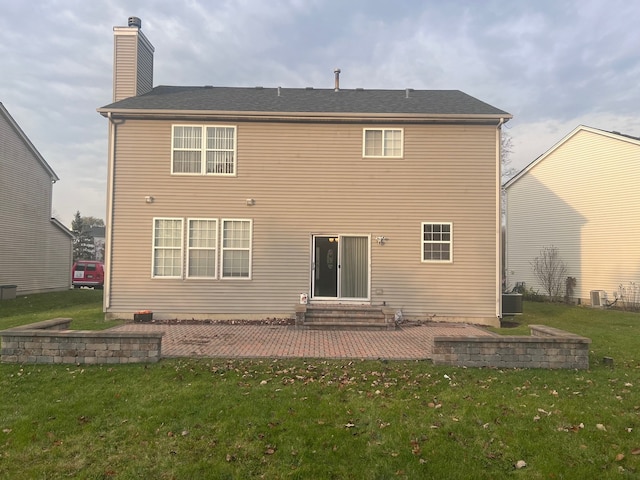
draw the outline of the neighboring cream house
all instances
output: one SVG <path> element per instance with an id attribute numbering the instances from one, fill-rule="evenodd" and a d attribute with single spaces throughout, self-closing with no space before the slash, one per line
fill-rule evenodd
<path id="1" fill-rule="evenodd" d="M 0 102 L 0 285 L 15 285 L 17 295 L 68 289 L 71 285 L 72 245 L 72 233 L 56 219 L 51 218 L 53 184 L 59 179 L 4 106 Z"/>
<path id="2" fill-rule="evenodd" d="M 139 309 L 152 309 L 155 318 L 252 319 L 292 317 L 302 296 L 313 304 L 374 305 L 402 311 L 405 318 L 498 325 L 501 308 L 500 199 L 500 129 L 511 115 L 459 91 L 341 89 L 337 70 L 334 89 L 152 86 L 153 48 L 140 29 L 139 19 L 131 18 L 128 27 L 115 27 L 114 103 L 97 110 L 108 119 L 109 138 L 106 250 L 105 310 L 108 317 L 130 318 Z"/>
<path id="3" fill-rule="evenodd" d="M 590 291 L 605 291 L 610 302 L 621 285 L 629 287 L 630 282 L 640 283 L 640 138 L 583 126 L 579 126 L 563 139 L 505 184 L 507 203 L 507 243 L 506 270 L 508 286 L 524 281 L 527 287 L 545 293 L 534 276 L 531 263 L 544 247 L 556 246 L 567 269 L 567 276 L 576 277 L 573 301 L 591 302 Z M 594 294 L 596 304 L 600 294 Z"/>

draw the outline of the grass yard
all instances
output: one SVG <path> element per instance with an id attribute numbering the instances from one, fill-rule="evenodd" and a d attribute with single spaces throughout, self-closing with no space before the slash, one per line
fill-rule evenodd
<path id="1" fill-rule="evenodd" d="M 525 303 L 526 314 L 516 319 L 522 326 L 499 333 L 521 333 L 529 323 L 547 324 L 592 338 L 591 370 L 585 371 L 511 370 L 435 367 L 429 362 L 330 361 L 319 359 L 277 360 L 163 360 L 157 364 L 112 366 L 0 365 L 0 478 L 173 479 L 245 479 L 389 479 L 393 478 L 474 479 L 599 479 L 640 478 L 640 394 L 639 315 L 559 305 Z M 75 328 L 103 328 L 109 324 L 101 319 L 100 291 L 79 290 L 0 302 L 0 328 L 60 316 L 85 317 Z M 602 365 L 602 356 L 613 356 L 614 367 Z M 526 462 L 525 468 L 514 468 L 518 461 Z"/>
<path id="2" fill-rule="evenodd" d="M 13 300 L 0 301 L 0 329 L 4 329 L 45 320 L 62 317 L 74 319 L 72 323 L 72 329 L 98 330 L 109 328 L 118 323 L 104 321 L 102 310 L 103 291 L 83 288 L 50 293 L 20 296 Z"/>

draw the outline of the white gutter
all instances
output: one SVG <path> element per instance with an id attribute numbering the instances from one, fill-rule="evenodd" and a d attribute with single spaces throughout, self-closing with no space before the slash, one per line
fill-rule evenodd
<path id="1" fill-rule="evenodd" d="M 112 236 L 113 206 L 115 166 L 115 137 L 116 125 L 112 118 L 111 112 L 107 112 L 107 117 L 109 121 L 108 169 L 107 196 L 107 203 L 105 239 L 105 256 L 104 260 L 105 272 L 103 303 L 103 307 L 105 314 L 110 305 L 111 275 L 111 258 Z"/>
<path id="2" fill-rule="evenodd" d="M 97 112 L 104 116 L 114 115 L 120 117 L 170 118 L 174 119 L 178 117 L 218 117 L 242 119 L 283 120 L 307 120 L 311 121 L 320 119 L 329 120 L 348 120 L 360 122 L 375 120 L 398 121 L 451 121 L 484 122 L 497 120 L 503 123 L 512 117 L 507 114 L 444 114 L 406 113 L 378 113 L 356 112 L 283 112 L 249 111 L 196 110 L 140 109 L 98 108 Z"/>
<path id="3" fill-rule="evenodd" d="M 496 183 L 498 187 L 496 190 L 496 237 L 497 241 L 496 246 L 496 290 L 497 294 L 496 303 L 496 316 L 499 320 L 502 315 L 502 270 L 503 270 L 501 249 L 502 243 L 502 229 L 501 214 L 502 190 L 501 175 L 502 171 L 501 156 L 502 145 L 501 144 L 501 127 L 509 119 L 500 118 L 496 130 L 496 176 L 497 174 Z"/>

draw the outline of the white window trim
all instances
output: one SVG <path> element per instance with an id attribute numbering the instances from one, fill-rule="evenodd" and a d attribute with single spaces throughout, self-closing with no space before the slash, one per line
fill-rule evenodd
<path id="1" fill-rule="evenodd" d="M 170 167 L 172 175 L 185 176 L 208 176 L 231 177 L 237 176 L 237 126 L 233 125 L 203 124 L 171 124 L 171 138 Z M 231 128 L 234 130 L 234 137 L 233 150 L 234 154 L 233 173 L 206 173 L 206 127 Z M 202 144 L 201 149 L 201 169 L 200 173 L 179 172 L 174 172 L 174 141 L 175 127 L 196 127 L 201 128 L 202 132 L 201 133 Z"/>
<path id="2" fill-rule="evenodd" d="M 183 279 L 184 255 L 184 219 L 180 217 L 154 217 L 152 221 L 152 230 L 151 243 L 152 251 L 151 274 L 151 278 L 156 279 Z M 178 276 L 155 275 L 156 258 L 155 253 L 156 249 L 155 240 L 155 224 L 157 220 L 164 220 L 179 221 L 181 222 L 180 251 L 180 275 Z M 165 249 L 168 247 L 160 247 Z M 177 250 L 177 247 L 173 248 Z"/>
<path id="3" fill-rule="evenodd" d="M 428 222 L 422 222 L 420 231 L 421 237 L 420 248 L 421 246 L 421 263 L 453 263 L 453 222 L 446 222 L 430 221 Z M 432 242 L 424 240 L 424 231 L 425 225 L 448 225 L 450 228 L 450 239 L 448 242 L 444 241 L 436 241 Z M 424 245 L 428 243 L 430 244 L 434 243 L 441 244 L 448 243 L 450 248 L 449 247 L 450 258 L 447 260 L 437 260 L 425 259 L 424 252 Z"/>
<path id="4" fill-rule="evenodd" d="M 403 158 L 404 152 L 404 128 L 363 128 L 362 147 L 362 154 L 363 158 Z M 383 134 L 383 140 L 384 138 L 384 131 L 399 131 L 401 136 L 400 141 L 400 155 L 366 155 L 366 133 L 369 131 L 381 131 Z M 384 151 L 384 144 L 383 149 Z"/>
<path id="5" fill-rule="evenodd" d="M 199 218 L 191 217 L 186 219 L 186 226 L 185 230 L 186 236 L 186 253 L 184 259 L 186 265 L 185 276 L 190 279 L 198 279 L 213 280 L 218 278 L 218 257 L 219 253 L 218 249 L 219 229 L 219 222 L 217 218 Z M 214 276 L 193 276 L 189 275 L 190 267 L 190 251 L 195 250 L 211 250 L 210 248 L 194 247 L 190 247 L 190 231 L 191 233 L 190 225 L 191 221 L 211 221 L 215 222 L 215 241 L 213 249 L 215 251 L 214 260 Z"/>
<path id="6" fill-rule="evenodd" d="M 223 280 L 236 280 L 243 281 L 252 279 L 252 269 L 253 247 L 253 220 L 244 218 L 222 218 L 220 222 L 220 278 Z M 248 249 L 249 253 L 248 277 L 226 276 L 224 274 L 224 252 L 230 250 L 245 250 L 247 249 L 227 248 L 224 247 L 224 227 L 225 223 L 230 221 L 249 222 L 249 245 Z"/>

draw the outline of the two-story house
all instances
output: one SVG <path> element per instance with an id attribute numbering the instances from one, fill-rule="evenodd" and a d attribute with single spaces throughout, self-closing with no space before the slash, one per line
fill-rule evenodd
<path id="1" fill-rule="evenodd" d="M 302 297 L 312 305 L 330 304 L 383 306 L 403 313 L 404 318 L 497 324 L 501 309 L 500 214 L 500 128 L 512 115 L 459 91 L 341 89 L 337 70 L 334 88 L 245 88 L 202 86 L 154 86 L 152 77 L 154 48 L 142 32 L 139 19 L 132 17 L 127 27 L 115 27 L 114 102 L 97 110 L 109 120 L 105 309 L 108 318 L 129 318 L 138 309 L 152 309 L 156 318 L 209 319 L 254 319 L 292 317 Z"/>
<path id="2" fill-rule="evenodd" d="M 20 295 L 69 289 L 71 285 L 72 243 L 73 235 L 61 222 L 51 217 L 53 185 L 59 178 L 1 102 L 0 104 L 0 285 L 13 286 L 13 291 Z"/>
<path id="3" fill-rule="evenodd" d="M 564 292 L 568 300 L 602 306 L 623 295 L 632 303 L 640 302 L 640 221 L 638 206 L 640 202 L 640 138 L 615 132 L 580 125 L 505 184 L 507 199 L 507 254 L 506 269 L 509 286 L 523 281 L 527 288 L 545 295 L 545 290 L 533 271 L 532 262 L 547 247 L 555 247 L 566 270 L 566 276 L 572 278 L 569 290 Z M 564 287 L 566 278 L 559 279 Z"/>

